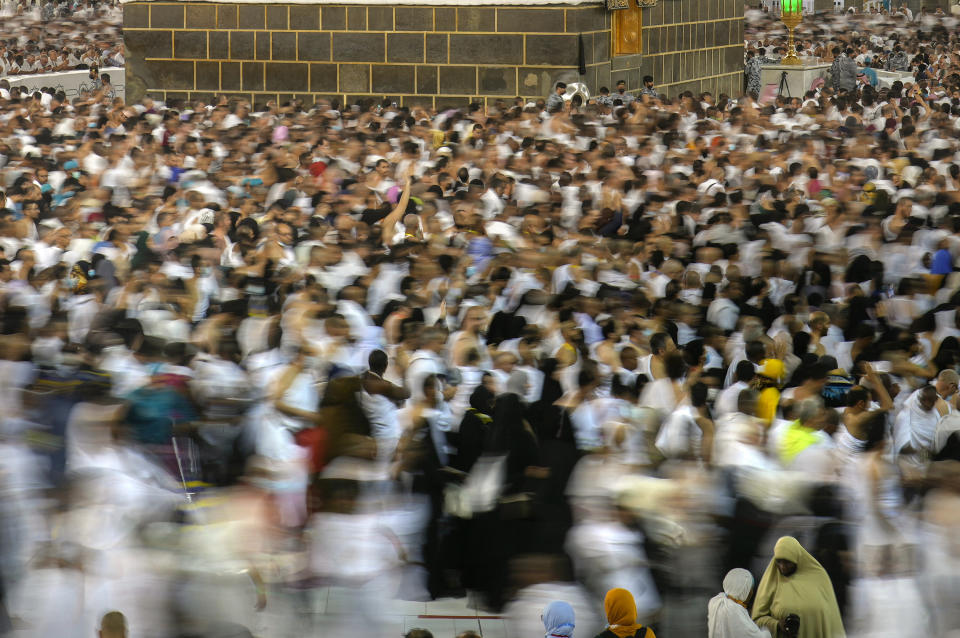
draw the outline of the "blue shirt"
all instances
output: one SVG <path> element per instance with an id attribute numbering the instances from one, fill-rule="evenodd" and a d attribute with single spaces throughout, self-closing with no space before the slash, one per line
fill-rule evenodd
<path id="1" fill-rule="evenodd" d="M 940 275 L 950 274 L 953 270 L 952 256 L 947 249 L 942 248 L 934 254 L 930 270 L 931 274 Z"/>

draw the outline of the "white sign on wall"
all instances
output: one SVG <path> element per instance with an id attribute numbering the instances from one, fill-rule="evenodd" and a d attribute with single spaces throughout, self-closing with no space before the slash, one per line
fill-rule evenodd
<path id="1" fill-rule="evenodd" d="M 33 75 L 9 76 L 5 78 L 12 87 L 26 87 L 30 94 L 44 87 L 50 87 L 57 91 L 62 90 L 66 95 L 67 99 L 72 101 L 83 92 L 92 88 L 88 70 L 77 70 Z M 109 75 L 110 81 L 114 88 L 116 97 L 125 98 L 125 69 L 109 67 L 100 70 L 101 75 Z"/>

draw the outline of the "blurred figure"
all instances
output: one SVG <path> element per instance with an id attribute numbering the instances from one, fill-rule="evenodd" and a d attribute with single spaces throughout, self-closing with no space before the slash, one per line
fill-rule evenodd
<path id="1" fill-rule="evenodd" d="M 792 537 L 782 537 L 776 543 L 773 557 L 768 566 L 757 590 L 752 616 L 757 625 L 776 635 L 786 633 L 788 616 L 795 615 L 799 617 L 799 631 L 794 638 L 842 638 L 846 635 L 830 579 L 823 567 Z"/>
<path id="2" fill-rule="evenodd" d="M 597 511 L 574 526 L 569 532 L 566 547 L 574 562 L 577 575 L 595 595 L 622 586 L 629 587 L 637 596 L 636 603 L 632 603 L 634 612 L 642 621 L 652 620 L 663 604 L 650 572 L 648 559 L 644 550 L 644 534 L 630 526 L 633 517 L 626 508 L 617 507 L 606 513 Z"/>
<path id="3" fill-rule="evenodd" d="M 399 582 L 397 570 L 405 556 L 395 536 L 384 524 L 377 512 L 365 506 L 361 497 L 361 482 L 328 471 L 337 469 L 332 464 L 319 483 L 321 510 L 312 516 L 307 531 L 312 572 L 321 582 L 336 591 L 343 604 L 339 613 L 333 615 L 332 635 L 350 635 L 358 621 L 362 621 L 367 636 L 386 636 L 386 626 L 382 611 L 396 593 Z"/>
<path id="4" fill-rule="evenodd" d="M 572 580 L 567 559 L 561 555 L 527 555 L 515 559 L 512 564 L 512 575 L 517 591 L 512 600 L 504 610 L 508 638 L 525 638 L 536 635 L 540 630 L 539 619 L 547 622 L 546 608 L 559 599 L 570 607 L 571 623 L 576 622 L 578 636 L 592 636 L 602 625 L 603 621 L 597 612 L 597 601 L 578 583 Z"/>
<path id="5" fill-rule="evenodd" d="M 654 632 L 649 628 L 637 623 L 637 609 L 632 594 L 625 589 L 617 588 L 607 592 L 604 601 L 604 607 L 608 625 L 607 629 L 597 634 L 596 638 L 655 638 Z"/>
<path id="6" fill-rule="evenodd" d="M 889 461 L 885 419 L 883 413 L 876 413 L 864 427 L 866 439 L 863 452 L 852 460 L 846 483 L 850 488 L 849 510 L 856 525 L 856 543 L 855 547 L 857 579 L 851 588 L 853 607 L 853 627 L 858 636 L 878 636 L 892 632 L 899 636 L 929 636 L 924 602 L 914 575 L 915 540 L 913 523 L 904 504 L 898 468 Z"/>
<path id="7" fill-rule="evenodd" d="M 936 487 L 926 495 L 922 517 L 925 523 L 924 541 L 921 546 L 924 568 L 920 573 L 921 586 L 928 595 L 929 604 L 933 611 L 931 635 L 942 636 L 955 636 L 960 632 L 960 462 L 946 461 L 935 465 Z"/>
<path id="8" fill-rule="evenodd" d="M 714 597 L 708 605 L 708 638 L 770 638 L 769 630 L 759 628 L 751 618 L 748 609 L 754 585 L 753 576 L 745 569 L 737 568 L 730 571 L 723 580 L 723 592 Z"/>

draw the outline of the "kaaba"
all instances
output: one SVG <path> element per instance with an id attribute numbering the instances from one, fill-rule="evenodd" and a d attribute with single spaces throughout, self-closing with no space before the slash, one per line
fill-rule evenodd
<path id="1" fill-rule="evenodd" d="M 547 96 L 558 81 L 584 83 L 594 95 L 604 85 L 613 92 L 617 80 L 625 80 L 631 93 L 641 88 L 644 75 L 652 75 L 659 93 L 674 97 L 684 91 L 740 94 L 743 86 L 744 13 L 742 0 L 512 0 L 352 0 L 181 2 L 135 0 L 124 4 L 124 36 L 127 53 L 127 95 L 134 100 L 145 94 L 165 100 L 211 100 L 216 94 L 246 98 L 256 109 L 275 99 L 279 105 L 295 98 L 310 104 L 322 97 L 352 104 L 364 98 L 389 99 L 401 105 L 454 109 L 474 102 L 490 107 L 498 100 L 533 99 Z"/>

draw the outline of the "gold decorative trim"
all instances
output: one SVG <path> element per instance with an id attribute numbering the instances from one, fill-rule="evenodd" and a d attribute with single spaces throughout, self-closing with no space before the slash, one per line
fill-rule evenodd
<path id="1" fill-rule="evenodd" d="M 621 10 L 630 9 L 628 0 L 606 0 L 606 6 L 608 10 Z"/>
<path id="2" fill-rule="evenodd" d="M 653 7 L 657 5 L 657 0 L 635 0 L 638 7 L 643 8 L 648 8 Z"/>

